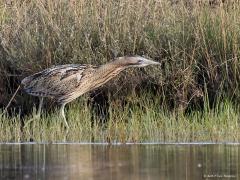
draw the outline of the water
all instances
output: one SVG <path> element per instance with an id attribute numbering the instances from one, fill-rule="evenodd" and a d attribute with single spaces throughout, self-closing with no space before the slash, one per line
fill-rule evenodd
<path id="1" fill-rule="evenodd" d="M 172 179 L 180 180 L 183 179 L 195 180 L 200 179 L 240 179 L 240 145 L 161 145 L 91 145 L 69 144 L 2 144 L 0 147 L 0 179 L 61 179 L 106 180 L 110 179 L 117 180 L 136 180 L 140 179 L 145 180 L 161 179 L 165 180 Z"/>

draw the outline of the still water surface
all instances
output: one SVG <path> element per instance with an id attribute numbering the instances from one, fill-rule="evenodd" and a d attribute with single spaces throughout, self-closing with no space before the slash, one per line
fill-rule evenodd
<path id="1" fill-rule="evenodd" d="M 0 179 L 62 179 L 105 180 L 111 179 L 116 180 L 136 180 L 140 179 L 145 180 L 160 179 L 164 180 L 173 179 L 179 180 L 184 179 L 194 180 L 201 179 L 240 179 L 240 146 L 234 145 L 92 145 L 70 144 L 2 144 L 0 147 Z"/>

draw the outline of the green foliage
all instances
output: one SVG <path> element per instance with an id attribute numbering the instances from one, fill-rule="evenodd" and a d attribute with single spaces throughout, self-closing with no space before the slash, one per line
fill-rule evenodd
<path id="1" fill-rule="evenodd" d="M 20 132 L 20 122 L 19 117 L 11 118 L 1 116 L 2 141 L 19 141 L 20 137 L 25 140 L 31 137 L 40 142 L 45 139 L 55 141 L 66 139 L 70 141 L 111 141 L 158 141 L 225 140 L 235 141 L 238 135 L 235 131 L 238 127 L 238 114 L 232 106 L 240 102 L 240 63 L 239 59 L 240 35 L 240 6 L 232 2 L 213 7 L 203 4 L 179 2 L 175 4 L 168 0 L 159 1 L 151 0 L 137 1 L 123 0 L 97 1 L 91 0 L 67 1 L 63 0 L 55 1 L 46 0 L 38 1 L 11 1 L 10 5 L 4 1 L 0 0 L 0 106 L 4 107 L 7 103 L 21 79 L 26 76 L 55 64 L 80 63 L 103 64 L 112 59 L 115 52 L 120 56 L 133 54 L 146 55 L 162 63 L 161 67 L 151 67 L 139 70 L 130 70 L 104 87 L 102 91 L 110 96 L 110 120 L 106 125 L 92 124 L 93 119 L 97 122 L 97 117 L 93 117 L 87 105 L 82 104 L 77 108 L 77 103 L 70 105 L 68 115 L 72 131 L 65 135 L 59 121 L 58 115 L 54 113 L 46 115 L 40 120 L 35 120 L 23 129 L 24 133 Z M 15 104 L 28 110 L 29 99 L 23 98 L 22 94 L 17 96 Z M 233 137 L 227 134 L 228 128 L 233 129 Z M 127 106 L 114 107 L 117 101 Z M 186 116 L 180 115 L 189 110 L 191 115 Z M 147 93 L 151 94 L 150 101 L 145 97 Z M 31 118 L 26 117 L 24 121 L 28 122 Z M 230 101 L 222 103 L 223 99 L 227 99 Z M 10 132 L 16 132 L 15 136 Z M 199 109 L 203 110 L 196 113 Z M 136 105 L 132 105 L 137 101 Z"/>
<path id="2" fill-rule="evenodd" d="M 127 104 L 123 109 L 117 108 L 115 104 L 111 104 L 109 110 L 110 118 L 106 123 L 102 123 L 98 116 L 93 116 L 85 100 L 81 100 L 77 103 L 68 107 L 67 116 L 70 128 L 68 131 L 64 127 L 63 121 L 60 117 L 57 110 L 52 113 L 43 115 L 41 119 L 33 118 L 35 113 L 33 111 L 33 117 L 25 117 L 24 122 L 24 126 L 21 125 L 19 116 L 12 118 L 4 116 L 0 116 L 1 138 L 0 142 L 17 142 L 33 140 L 39 142 L 109 142 L 111 143 L 118 142 L 190 142 L 194 141 L 229 142 L 239 142 L 239 109 L 228 101 L 220 102 L 215 110 L 207 109 L 203 111 L 194 111 L 188 115 L 177 112 L 169 112 L 161 108 L 156 100 L 148 100 L 151 99 L 147 97 L 133 102 L 135 105 Z"/>

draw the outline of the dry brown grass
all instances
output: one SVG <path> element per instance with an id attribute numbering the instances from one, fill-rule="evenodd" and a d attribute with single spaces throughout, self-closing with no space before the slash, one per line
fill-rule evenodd
<path id="1" fill-rule="evenodd" d="M 239 110 L 238 105 L 240 98 L 240 62 L 239 58 L 240 50 L 240 6 L 236 3 L 221 4 L 214 6 L 198 3 L 189 4 L 182 0 L 176 3 L 166 0 L 111 0 L 107 1 L 99 0 L 73 0 L 69 1 L 63 0 L 56 1 L 46 0 L 33 1 L 27 0 L 7 2 L 0 0 L 0 94 L 0 105 L 4 108 L 22 78 L 35 72 L 56 64 L 77 63 L 103 64 L 113 58 L 115 53 L 119 56 L 135 54 L 148 56 L 162 63 L 160 68 L 149 68 L 138 70 L 130 70 L 101 89 L 100 94 L 106 95 L 99 99 L 106 109 L 96 109 L 98 115 L 109 116 L 109 120 L 104 124 L 98 122 L 104 119 L 93 114 L 89 104 L 98 103 L 92 94 L 93 103 L 85 96 L 76 103 L 70 104 L 67 113 L 71 131 L 66 134 L 55 111 L 44 115 L 41 119 L 28 123 L 32 118 L 32 110 L 33 100 L 20 92 L 13 103 L 12 109 L 16 116 L 0 115 L 0 133 L 1 141 L 28 141 L 32 139 L 36 141 L 73 141 L 118 142 L 172 141 L 176 142 L 203 141 L 239 141 Z M 26 114 L 27 110 L 31 112 L 29 116 L 20 119 L 21 114 Z M 98 108 L 98 104 L 92 107 Z M 21 120 L 25 124 L 24 128 Z M 173 109 L 177 111 L 168 111 Z"/>
<path id="2" fill-rule="evenodd" d="M 3 80 L 0 91 L 4 91 L 4 98 L 9 99 L 17 85 L 8 85 L 18 83 L 25 76 L 56 64 L 75 63 L 83 63 L 102 64 L 112 59 L 115 52 L 118 56 L 134 54 L 146 55 L 163 63 L 161 68 L 152 68 L 139 70 L 130 70 L 112 83 L 108 85 L 102 90 L 110 94 L 114 101 L 124 99 L 126 95 L 132 94 L 140 96 L 142 92 L 149 91 L 153 92 L 153 98 L 159 98 L 162 106 L 184 110 L 191 105 L 202 106 L 205 95 L 213 105 L 219 97 L 226 97 L 239 103 L 240 93 L 239 81 L 240 76 L 239 72 L 240 68 L 239 57 L 240 9 L 237 3 L 223 4 L 213 7 L 196 3 L 190 5 L 180 1 L 176 5 L 167 0 L 160 1 L 152 0 L 119 0 L 101 1 L 90 0 L 67 1 L 63 0 L 57 1 L 46 0 L 34 1 L 12 1 L 10 3 L 0 0 L 0 69 Z M 16 104 L 23 104 L 23 98 L 19 95 Z M 0 104 L 7 104 L 1 100 Z"/>

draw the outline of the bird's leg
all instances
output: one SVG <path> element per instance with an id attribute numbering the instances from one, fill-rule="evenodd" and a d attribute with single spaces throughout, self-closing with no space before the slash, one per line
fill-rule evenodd
<path id="1" fill-rule="evenodd" d="M 40 118 L 41 111 L 43 103 L 43 97 L 40 97 L 39 100 L 39 106 L 36 116 L 38 118 Z"/>
<path id="2" fill-rule="evenodd" d="M 64 109 L 66 104 L 62 104 L 60 110 L 61 116 L 62 116 L 67 129 L 69 128 L 68 124 L 66 120 Z"/>

